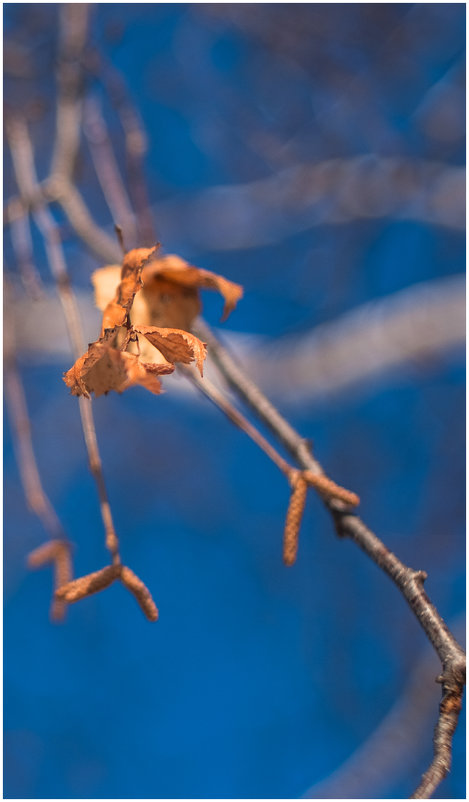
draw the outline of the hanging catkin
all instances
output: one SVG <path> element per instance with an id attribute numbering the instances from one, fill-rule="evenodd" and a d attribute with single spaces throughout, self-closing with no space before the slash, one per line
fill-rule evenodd
<path id="1" fill-rule="evenodd" d="M 297 472 L 292 482 L 293 489 L 290 499 L 284 531 L 283 556 L 285 564 L 290 566 L 294 564 L 297 555 L 299 531 L 305 506 L 308 485 L 300 472 Z"/>

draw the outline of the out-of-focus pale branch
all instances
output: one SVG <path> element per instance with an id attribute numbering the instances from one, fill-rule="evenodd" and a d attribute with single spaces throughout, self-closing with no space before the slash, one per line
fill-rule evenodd
<path id="1" fill-rule="evenodd" d="M 96 173 L 108 206 L 115 222 L 121 226 L 127 248 L 137 245 L 135 216 L 132 210 L 126 189 L 123 183 L 106 126 L 102 114 L 100 105 L 96 97 L 91 96 L 85 99 L 84 106 L 84 130 L 89 146 Z"/>
<path id="2" fill-rule="evenodd" d="M 256 347 L 256 343 L 251 343 L 243 359 L 250 373 L 256 376 L 259 383 L 271 395 L 282 394 L 282 400 L 299 403 L 342 391 L 409 363 L 423 363 L 454 347 L 464 348 L 465 338 L 465 281 L 463 276 L 454 276 L 415 285 L 379 300 L 367 303 L 330 322 L 315 327 L 312 331 L 282 338 Z M 278 381 L 278 375 L 282 375 L 281 388 Z"/>
<path id="3" fill-rule="evenodd" d="M 285 169 L 272 176 L 245 184 L 211 187 L 190 198 L 182 198 L 156 204 L 154 211 L 163 240 L 183 239 L 195 247 L 220 251 L 263 246 L 280 241 L 286 237 L 319 225 L 344 223 L 359 219 L 387 218 L 415 220 L 460 231 L 465 229 L 465 169 L 436 162 L 381 157 L 371 154 L 348 159 L 333 159 L 315 164 L 302 164 Z M 184 232 L 181 236 L 181 220 L 184 220 Z"/>
<path id="4" fill-rule="evenodd" d="M 303 798 L 324 799 L 352 799 L 378 797 L 389 784 L 391 777 L 396 783 L 410 767 L 413 771 L 427 747 L 425 737 L 434 715 L 434 695 L 433 680 L 438 666 L 433 654 L 426 648 L 404 688 L 401 696 L 371 735 L 339 768 L 323 780 L 310 787 Z M 463 642 L 465 631 L 464 621 L 458 620 L 452 628 L 458 638 Z"/>
<path id="5" fill-rule="evenodd" d="M 260 386 L 268 393 L 282 400 L 283 404 L 307 403 L 355 387 L 366 385 L 369 381 L 407 364 L 431 362 L 450 349 L 465 347 L 465 280 L 461 275 L 412 286 L 379 300 L 365 304 L 340 317 L 299 336 L 270 340 L 247 334 L 239 335 L 233 332 L 224 332 L 223 337 L 251 374 L 257 376 Z M 18 351 L 47 360 L 62 359 L 69 356 L 65 325 L 60 315 L 56 296 L 46 295 L 34 303 L 25 296 L 15 301 L 15 315 L 24 322 L 18 334 Z M 91 341 L 100 325 L 100 316 L 89 293 L 76 292 L 86 337 Z M 184 392 L 187 383 L 176 383 L 172 391 Z M 278 382 L 279 372 L 284 380 Z"/>
<path id="6" fill-rule="evenodd" d="M 153 207 L 161 240 L 181 242 L 196 249 L 223 251 L 266 246 L 318 225 L 347 223 L 353 220 L 387 218 L 418 221 L 463 232 L 465 228 L 465 169 L 436 162 L 381 157 L 371 154 L 349 159 L 333 159 L 315 164 L 302 164 L 285 169 L 272 176 L 245 184 L 215 186 L 191 196 L 160 202 Z M 107 260 L 115 258 L 116 246 L 111 237 L 96 227 L 86 211 L 80 195 L 70 182 L 54 178 L 44 186 L 48 199 L 60 202 L 77 234 L 102 258 Z M 11 222 L 17 213 L 18 200 L 14 198 L 5 204 L 4 217 L 6 223 Z"/>

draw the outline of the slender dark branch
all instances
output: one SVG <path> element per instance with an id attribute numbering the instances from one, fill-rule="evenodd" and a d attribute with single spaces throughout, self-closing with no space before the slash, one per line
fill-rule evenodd
<path id="1" fill-rule="evenodd" d="M 438 680 L 442 685 L 442 699 L 434 735 L 434 758 L 412 798 L 425 798 L 432 793 L 450 769 L 452 738 L 457 724 L 465 681 L 465 654 L 422 588 L 427 575 L 422 571 L 416 571 L 402 563 L 361 520 L 358 516 L 351 514 L 339 500 L 324 499 L 324 503 L 331 513 L 338 535 L 352 539 L 377 566 L 383 570 L 399 589 L 416 617 L 441 661 L 443 671 Z M 272 405 L 259 389 L 242 371 L 203 321 L 198 321 L 195 331 L 208 345 L 210 355 L 227 382 L 278 438 L 302 468 L 323 475 L 323 469 L 310 453 L 309 446 Z"/>
<path id="2" fill-rule="evenodd" d="M 295 481 L 298 470 L 288 463 L 260 432 L 228 399 L 208 378 L 202 378 L 195 368 L 181 365 L 177 369 L 185 376 L 207 397 L 236 425 L 252 439 L 287 477 L 291 483 Z M 304 469 L 302 475 L 307 484 L 314 487 L 322 497 L 340 499 L 349 505 L 356 506 L 359 502 L 359 498 L 353 493 L 341 487 L 324 475 L 320 475 Z"/>
<path id="3" fill-rule="evenodd" d="M 178 365 L 178 370 L 192 382 L 196 388 L 208 398 L 237 426 L 243 431 L 258 445 L 286 476 L 290 475 L 292 467 L 264 437 L 258 429 L 250 423 L 244 415 L 238 410 L 233 405 L 219 389 L 207 378 L 201 378 L 196 369 L 182 365 Z"/>

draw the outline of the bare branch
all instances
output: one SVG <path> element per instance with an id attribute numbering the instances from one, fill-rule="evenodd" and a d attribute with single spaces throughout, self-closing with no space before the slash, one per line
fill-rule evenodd
<path id="1" fill-rule="evenodd" d="M 86 98 L 84 105 L 84 129 L 88 142 L 95 170 L 108 206 L 115 222 L 121 227 L 128 248 L 136 246 L 136 222 L 127 193 L 123 184 L 108 132 L 98 101 L 94 98 Z"/>
<path id="2" fill-rule="evenodd" d="M 442 685 L 442 700 L 434 736 L 434 760 L 414 796 L 421 799 L 432 793 L 449 770 L 451 762 L 451 745 L 459 714 L 464 686 L 466 661 L 464 652 L 455 639 L 422 588 L 427 575 L 422 571 L 416 571 L 402 563 L 360 519 L 346 510 L 340 501 L 325 499 L 324 503 L 331 513 L 338 536 L 351 538 L 378 567 L 385 572 L 398 588 L 412 610 L 441 661 L 443 670 L 438 680 Z M 207 324 L 199 321 L 195 331 L 208 345 L 209 353 L 227 382 L 271 430 L 302 468 L 316 474 L 323 475 L 323 469 L 310 453 L 308 445 L 269 402 L 258 388 L 240 369 L 213 335 Z"/>
<path id="3" fill-rule="evenodd" d="M 282 374 L 281 393 L 282 402 L 296 404 L 320 398 L 362 385 L 364 381 L 407 364 L 420 366 L 446 350 L 465 347 L 465 276 L 457 275 L 416 284 L 389 295 L 359 306 L 339 317 L 296 336 L 286 336 L 273 340 L 251 340 L 245 349 L 241 339 L 239 349 L 243 364 L 269 394 L 280 398 L 278 376 Z"/>
<path id="4" fill-rule="evenodd" d="M 44 549 L 54 550 L 50 557 L 46 554 L 46 560 L 54 562 L 54 585 L 55 589 L 65 582 L 71 580 L 72 572 L 70 546 L 56 512 L 43 488 L 32 443 L 31 426 L 23 387 L 13 351 L 9 337 L 4 354 L 4 382 L 6 406 L 13 430 L 13 443 L 24 492 L 28 506 L 36 514 L 51 539 L 39 549 L 44 556 Z M 63 620 L 66 612 L 66 604 L 53 598 L 51 608 L 51 619 L 56 620 Z M 30 554 L 29 565 L 38 568 L 45 560 L 39 561 L 37 551 Z M 6 312 L 5 321 L 7 330 L 14 325 L 10 313 Z"/>
<path id="5" fill-rule="evenodd" d="M 144 170 L 144 160 L 147 150 L 147 137 L 141 121 L 140 116 L 133 103 L 122 76 L 105 58 L 102 54 L 94 50 L 88 60 L 88 67 L 95 73 L 96 77 L 103 85 L 110 99 L 112 105 L 119 117 L 124 134 L 127 159 L 126 170 L 126 176 L 130 194 L 136 214 L 136 221 L 141 244 L 149 245 L 158 239 L 155 228 L 154 220 L 150 207 Z"/>
<path id="6" fill-rule="evenodd" d="M 15 436 L 13 441 L 18 465 L 26 499 L 28 506 L 39 518 L 46 531 L 51 539 L 66 540 L 63 528 L 53 507 L 42 486 L 32 443 L 30 422 L 23 388 L 14 357 L 5 355 L 4 364 L 4 378 L 5 398 L 8 414 L 11 421 Z"/>
<path id="7" fill-rule="evenodd" d="M 35 300 L 41 297 L 44 291 L 42 281 L 33 261 L 33 252 L 29 219 L 21 204 L 19 204 L 18 212 L 11 221 L 11 238 L 16 258 L 17 264 L 23 285 L 28 295 Z"/>
<path id="8" fill-rule="evenodd" d="M 80 63 L 86 43 L 89 12 L 89 5 L 85 3 L 68 3 L 61 6 L 58 78 L 58 89 L 56 131 L 51 171 L 54 177 L 69 181 L 72 179 L 75 163 L 80 141 L 81 105 L 80 99 L 82 88 L 82 69 Z"/>
<path id="9" fill-rule="evenodd" d="M 95 224 L 81 195 L 74 185 L 66 180 L 52 178 L 46 182 L 45 192 L 48 201 L 56 201 L 61 206 L 78 237 L 96 254 L 102 259 L 111 263 L 120 261 L 120 251 L 114 238 L 109 235 Z"/>
<path id="10" fill-rule="evenodd" d="M 268 177 L 244 184 L 214 186 L 192 195 L 156 204 L 154 210 L 162 239 L 181 238 L 180 220 L 184 219 L 184 239 L 187 244 L 204 250 L 223 251 L 258 247 L 279 242 L 292 235 L 320 225 L 341 224 L 358 219 L 392 218 L 414 220 L 463 232 L 465 228 L 465 168 L 449 166 L 444 163 L 379 157 L 375 153 L 348 159 L 332 159 L 324 162 L 293 165 Z M 216 218 L 217 226 L 210 224 Z"/>
<path id="11" fill-rule="evenodd" d="M 73 351 L 76 358 L 84 351 L 84 342 L 76 298 L 70 284 L 58 230 L 52 215 L 45 203 L 41 205 L 35 203 L 33 207 L 33 216 L 44 238 L 50 268 L 55 280 L 66 320 Z M 79 404 L 83 430 L 89 459 L 90 468 L 97 484 L 101 513 L 106 535 L 106 545 L 111 554 L 115 564 L 120 564 L 119 545 L 113 522 L 112 515 L 102 469 L 90 399 L 80 397 Z M 20 194 L 28 200 L 37 196 L 37 181 L 31 143 L 26 125 L 22 120 L 16 118 L 7 120 L 6 130 Z"/>
<path id="12" fill-rule="evenodd" d="M 298 475 L 298 470 L 288 463 L 249 420 L 242 414 L 210 380 L 205 377 L 202 379 L 195 369 L 180 364 L 178 370 L 184 375 L 207 397 L 236 425 L 250 437 L 267 455 L 287 477 L 290 481 Z M 313 487 L 322 495 L 329 498 L 341 499 L 347 505 L 356 506 L 360 502 L 357 495 L 338 485 L 326 476 L 315 474 L 308 470 L 301 472 L 302 478 L 307 484 Z"/>

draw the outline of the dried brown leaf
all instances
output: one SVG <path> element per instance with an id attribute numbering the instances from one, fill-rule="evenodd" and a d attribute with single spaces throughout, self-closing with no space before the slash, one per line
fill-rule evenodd
<path id="1" fill-rule="evenodd" d="M 168 255 L 162 257 L 150 258 L 141 271 L 142 288 L 135 296 L 130 314 L 131 322 L 136 325 L 149 325 L 189 330 L 201 309 L 198 289 L 211 289 L 219 291 L 225 299 L 223 319 L 227 317 L 243 294 L 242 287 L 212 272 L 192 266 L 176 255 Z M 115 297 L 120 278 L 120 266 L 112 265 L 96 270 L 91 277 L 95 290 L 96 305 L 103 311 Z"/>
<path id="2" fill-rule="evenodd" d="M 158 619 L 158 610 L 146 585 L 138 578 L 132 570 L 125 566 L 122 566 L 120 576 L 120 578 L 125 587 L 133 593 L 148 620 L 155 621 Z"/>
<path id="3" fill-rule="evenodd" d="M 64 381 L 71 390 L 73 395 L 84 395 L 89 398 L 90 393 L 94 393 L 96 397 L 114 390 L 120 393 L 131 386 L 139 384 L 157 395 L 161 392 L 161 385 L 157 376 L 174 372 L 174 366 L 165 362 L 161 364 L 144 364 L 137 355 L 111 348 L 108 343 L 99 341 L 90 345 L 88 351 L 78 359 L 72 367 L 64 376 Z"/>
<path id="4" fill-rule="evenodd" d="M 142 326 L 134 326 L 134 331 L 142 335 L 154 346 L 162 353 L 165 358 L 171 362 L 181 362 L 187 364 L 195 360 L 201 375 L 203 375 L 203 365 L 206 354 L 206 344 L 190 333 L 185 331 L 176 329 Z"/>
<path id="5" fill-rule="evenodd" d="M 142 278 L 144 285 L 148 287 L 152 279 L 164 279 L 187 289 L 210 289 L 217 290 L 223 297 L 225 302 L 222 320 L 225 320 L 243 295 L 243 290 L 241 286 L 213 272 L 191 265 L 177 255 L 171 254 L 151 260 L 143 269 Z"/>

